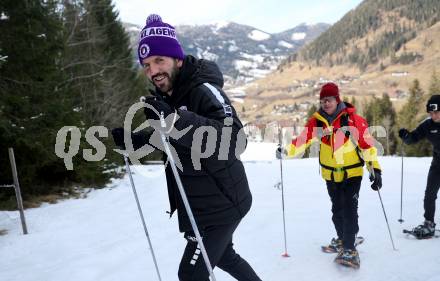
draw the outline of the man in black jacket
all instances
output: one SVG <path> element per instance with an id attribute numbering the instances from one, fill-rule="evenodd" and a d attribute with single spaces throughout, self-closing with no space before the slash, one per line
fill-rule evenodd
<path id="1" fill-rule="evenodd" d="M 181 163 L 179 173 L 212 266 L 217 266 L 238 280 L 255 281 L 261 280 L 247 262 L 234 251 L 232 240 L 233 233 L 251 207 L 252 199 L 243 164 L 237 157 L 244 149 L 246 140 L 241 123 L 229 100 L 223 91 L 223 77 L 216 63 L 204 60 L 199 60 L 191 56 L 184 56 L 183 51 L 176 37 L 174 28 L 165 22 L 157 15 L 150 15 L 147 20 L 147 24 L 141 32 L 138 53 L 140 62 L 148 78 L 152 81 L 156 88 L 153 96 L 146 99 L 145 115 L 155 130 L 163 130 L 170 135 L 170 144 L 176 152 L 175 158 Z M 178 189 L 171 167 L 167 164 L 166 173 L 171 214 L 177 210 L 180 231 L 185 233 L 187 244 L 179 268 L 179 281 L 209 281 L 209 276 Z M 112 130 L 116 145 L 124 146 L 123 129 L 119 128 Z M 134 136 L 134 147 L 140 147 L 149 140 Z M 162 113 L 166 121 L 166 128 L 161 128 L 158 113 Z M 177 139 L 172 138 L 174 131 L 186 133 Z M 213 153 L 204 153 L 209 149 Z"/>
<path id="2" fill-rule="evenodd" d="M 430 115 L 430 117 L 421 123 L 414 131 L 410 132 L 407 129 L 403 128 L 399 130 L 399 137 L 407 144 L 413 144 L 425 138 L 433 144 L 433 157 L 428 176 L 424 200 L 424 209 L 425 211 L 424 216 L 425 220 L 424 223 L 418 226 L 414 230 L 416 235 L 420 238 L 426 238 L 434 236 L 436 223 L 434 223 L 435 207 L 435 203 L 440 185 L 440 95 L 433 95 L 428 101 L 426 106 L 427 111 Z"/>

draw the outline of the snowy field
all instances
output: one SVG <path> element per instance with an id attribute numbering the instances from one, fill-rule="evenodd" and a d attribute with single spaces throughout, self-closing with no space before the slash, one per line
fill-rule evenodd
<path id="1" fill-rule="evenodd" d="M 284 250 L 281 199 L 281 191 L 274 188 L 280 177 L 279 161 L 274 159 L 275 144 L 251 143 L 243 158 L 254 199 L 252 208 L 237 230 L 234 237 L 236 250 L 251 264 L 264 281 L 334 280 L 367 281 L 440 281 L 440 239 L 416 240 L 408 238 L 402 232 L 402 228 L 412 228 L 423 221 L 423 197 L 427 174 L 431 158 L 405 158 L 403 215 L 404 223 L 399 224 L 400 208 L 400 177 L 401 157 L 381 157 L 380 161 L 383 168 L 383 187 L 381 192 L 397 251 L 393 250 L 378 195 L 370 189 L 368 180 L 365 176 L 360 194 L 359 211 L 360 234 L 367 239 L 358 248 L 361 260 L 361 268 L 356 270 L 339 266 L 333 262 L 334 254 L 325 254 L 320 251 L 320 246 L 328 243 L 335 234 L 331 220 L 330 201 L 323 181 L 318 173 L 318 159 L 284 160 L 285 196 L 288 252 L 291 258 L 280 257 Z M 8 234 L 0 237 L 0 281 L 7 281 L 153 281 L 157 279 L 147 242 L 139 217 L 127 175 L 113 182 L 107 188 L 90 192 L 86 199 L 74 199 L 25 211 L 30 235 L 22 235 L 18 212 L 0 212 L 0 229 L 7 229 Z M 176 215 L 171 220 L 167 214 L 168 203 L 163 166 L 133 166 L 135 182 L 157 258 L 163 281 L 177 280 L 178 265 L 186 242 L 178 231 Z M 217 268 L 215 272 L 218 281 L 234 280 Z"/>

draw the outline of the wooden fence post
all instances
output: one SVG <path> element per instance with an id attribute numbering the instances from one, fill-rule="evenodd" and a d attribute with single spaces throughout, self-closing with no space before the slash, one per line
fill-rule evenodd
<path id="1" fill-rule="evenodd" d="M 13 178 L 16 197 L 17 201 L 17 205 L 19 210 L 20 216 L 23 232 L 24 234 L 28 234 L 25 218 L 23 205 L 20 188 L 18 179 L 18 175 L 16 167 L 15 158 L 13 148 L 8 148 L 9 156 Z"/>

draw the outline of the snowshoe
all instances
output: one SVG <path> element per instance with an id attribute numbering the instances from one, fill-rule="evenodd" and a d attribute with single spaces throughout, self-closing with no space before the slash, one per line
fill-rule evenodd
<path id="1" fill-rule="evenodd" d="M 436 224 L 430 221 L 425 221 L 424 223 L 416 227 L 411 230 L 408 230 L 404 229 L 403 232 L 404 233 L 411 235 L 418 239 L 428 239 L 436 236 L 435 235 L 436 230 L 435 228 Z"/>
<path id="2" fill-rule="evenodd" d="M 344 249 L 339 252 L 334 261 L 339 264 L 345 266 L 357 269 L 360 267 L 360 260 L 359 255 L 357 250 L 353 249 Z"/>
<path id="3" fill-rule="evenodd" d="M 321 246 L 322 251 L 326 253 L 338 253 L 343 248 L 342 244 L 342 240 L 338 238 L 332 238 L 330 244 L 326 246 Z"/>
<path id="4" fill-rule="evenodd" d="M 343 249 L 342 242 L 342 240 L 338 238 L 332 238 L 332 239 L 329 245 L 325 246 L 321 246 L 321 250 L 326 253 L 337 253 L 341 250 Z M 355 240 L 355 247 L 364 242 L 364 238 L 361 236 L 357 236 Z"/>

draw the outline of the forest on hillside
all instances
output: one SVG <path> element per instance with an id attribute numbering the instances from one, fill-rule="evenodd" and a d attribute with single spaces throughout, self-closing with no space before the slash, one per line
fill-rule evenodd
<path id="1" fill-rule="evenodd" d="M 121 155 L 114 152 L 110 132 L 112 128 L 122 126 L 128 108 L 147 92 L 151 85 L 140 71 L 129 44 L 129 40 L 111 0 L 2 0 L 0 7 L 0 186 L 13 183 L 8 154 L 8 147 L 14 148 L 25 207 L 35 206 L 42 201 L 53 200 L 65 196 L 73 196 L 83 187 L 103 187 L 111 178 L 119 175 L 122 159 Z M 403 0 L 366 0 L 355 10 L 348 13 L 336 24 L 300 53 L 306 59 L 322 63 L 324 58 L 333 59 L 332 53 L 339 52 L 340 63 L 348 62 L 354 64 L 364 65 L 382 56 L 389 56 L 417 32 L 418 28 L 427 27 L 439 20 L 438 0 L 415 1 Z M 426 117 L 425 102 L 431 94 L 440 94 L 440 81 L 438 73 L 433 71 L 429 89 L 422 89 L 418 80 L 414 80 L 409 90 L 408 101 L 399 112 L 395 110 L 386 94 L 365 104 L 356 104 L 371 126 L 384 126 L 388 132 L 387 137 L 377 138 L 384 148 L 385 155 L 400 154 L 401 144 L 397 137 L 398 128 L 404 126 L 412 130 Z M 367 42 L 371 53 L 365 61 L 365 52 L 343 52 L 345 43 L 355 37 L 361 37 L 373 29 L 381 28 L 383 18 L 378 11 L 386 12 L 393 11 L 397 17 L 407 19 L 401 24 L 397 24 L 383 40 Z M 71 170 L 66 169 L 65 161 L 55 152 L 59 133 L 66 138 L 66 147 L 61 147 L 61 154 L 70 149 L 75 131 L 79 137 L 78 149 L 72 157 Z M 0 188 L 0 209 L 15 209 L 16 203 L 13 188 Z M 404 153 L 408 156 L 430 156 L 430 145 L 404 147 Z M 104 156 L 98 155 L 98 148 L 90 143 L 90 138 L 101 142 L 106 152 Z M 145 119 L 141 113 L 135 116 L 135 124 Z M 156 153 L 143 158 L 146 160 L 159 157 Z M 90 156 L 95 156 L 96 160 L 88 161 Z M 295 58 L 299 55 L 292 55 L 290 59 Z"/>
<path id="2" fill-rule="evenodd" d="M 362 71 L 370 64 L 374 64 L 385 58 L 390 58 L 393 63 L 409 64 L 422 58 L 417 54 L 405 53 L 400 56 L 396 56 L 396 52 L 403 47 L 405 43 L 416 37 L 418 31 L 429 27 L 440 21 L 440 6 L 438 0 L 364 0 L 356 9 L 352 10 L 310 44 L 297 53 L 290 56 L 279 66 L 281 67 L 295 60 L 305 60 L 318 65 L 331 65 L 349 64 L 358 66 Z M 356 41 L 365 38 L 360 42 Z"/>
<path id="3" fill-rule="evenodd" d="M 100 161 L 84 161 L 83 152 L 89 148 L 94 155 L 97 149 L 84 140 L 88 129 L 94 126 L 104 126 L 110 130 L 112 127 L 121 126 L 128 108 L 144 93 L 148 85 L 146 80 L 139 72 L 129 47 L 129 40 L 120 22 L 111 0 L 68 0 L 56 1 L 2 0 L 0 4 L 0 133 L 0 185 L 13 183 L 8 155 L 8 147 L 14 148 L 16 161 L 19 168 L 19 179 L 25 201 L 30 204 L 30 199 L 53 194 L 68 194 L 73 192 L 72 187 L 85 185 L 102 186 L 113 176 L 112 168 L 121 163 L 121 156 L 111 151 L 112 143 L 108 137 L 109 133 L 101 135 L 94 132 L 93 136 L 103 142 L 107 148 L 106 157 Z M 57 133 L 64 126 L 77 127 L 81 135 L 81 140 L 78 153 L 72 158 L 74 170 L 67 170 L 63 162 L 54 152 Z M 15 206 L 14 189 L 0 188 L 0 206 L 10 208 Z"/>

